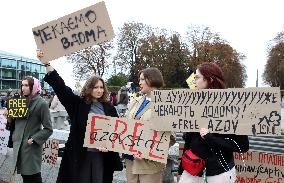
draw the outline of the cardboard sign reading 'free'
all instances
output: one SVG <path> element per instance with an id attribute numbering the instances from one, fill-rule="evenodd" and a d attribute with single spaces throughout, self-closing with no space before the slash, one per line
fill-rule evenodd
<path id="1" fill-rule="evenodd" d="M 12 98 L 7 101 L 8 117 L 15 118 L 23 118 L 27 116 L 28 111 L 27 98 L 23 97 L 16 97 Z"/>
<path id="2" fill-rule="evenodd" d="M 74 52 L 88 47 L 97 44 L 110 40 L 114 37 L 114 33 L 108 13 L 104 1 L 83 9 L 73 13 L 39 26 L 32 29 L 33 33 L 37 46 L 37 48 L 42 50 L 45 54 L 42 60 L 46 61 L 50 61 L 63 56 L 68 55 Z"/>
<path id="3" fill-rule="evenodd" d="M 105 147 L 111 151 L 132 155 L 134 154 L 142 158 L 163 163 L 167 162 L 168 151 L 169 147 L 170 138 L 171 132 L 160 132 L 150 129 L 147 121 L 133 120 L 135 119 L 117 118 L 93 114 L 91 113 L 89 116 L 87 124 L 84 143 L 84 147 L 93 148 Z"/>

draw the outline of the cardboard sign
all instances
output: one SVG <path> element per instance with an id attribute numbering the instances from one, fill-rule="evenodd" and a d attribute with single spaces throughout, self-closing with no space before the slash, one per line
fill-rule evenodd
<path id="1" fill-rule="evenodd" d="M 280 112 L 281 108 L 280 103 L 280 88 L 257 88 L 239 89 L 192 90 L 188 89 L 180 90 L 154 90 L 152 98 L 153 103 L 152 108 L 152 116 L 151 121 L 160 121 L 164 123 L 151 123 L 151 129 L 166 131 L 199 132 L 202 127 L 209 129 L 212 133 L 232 134 L 262 136 L 269 136 L 280 135 L 281 131 L 281 117 Z"/>
<path id="2" fill-rule="evenodd" d="M 278 154 L 259 152 L 245 152 L 247 153 L 243 153 L 243 159 L 241 154 L 237 153 L 234 155 L 237 173 L 237 179 L 236 183 L 283 183 L 284 181 L 284 155 Z"/>
<path id="3" fill-rule="evenodd" d="M 104 2 L 101 2 L 94 5 L 65 16 L 56 20 L 51 21 L 45 24 L 39 26 L 32 29 L 33 33 L 37 46 L 37 48 L 42 50 L 45 54 L 42 59 L 45 61 L 50 61 L 60 57 L 88 47 L 97 44 L 110 40 L 114 37 L 114 33 L 108 13 Z"/>
<path id="4" fill-rule="evenodd" d="M 10 134 L 10 131 L 3 129 L 5 130 L 1 129 L 0 130 L 0 154 L 6 155 L 8 150 L 8 142 Z"/>
<path id="5" fill-rule="evenodd" d="M 8 117 L 15 118 L 24 118 L 26 117 L 28 113 L 27 98 L 23 97 L 12 97 L 14 98 L 10 98 L 7 102 Z"/>
<path id="6" fill-rule="evenodd" d="M 6 126 L 7 120 L 3 115 L 3 114 L 0 114 L 0 154 L 6 155 L 8 150 L 8 147 L 7 147 L 10 134 L 10 131 L 6 130 Z M 2 113 L 4 111 L 0 112 Z"/>
<path id="7" fill-rule="evenodd" d="M 57 159 L 58 155 L 59 145 L 59 141 L 54 139 L 48 139 L 43 145 L 42 158 L 42 162 L 55 166 L 56 164 Z"/>
<path id="8" fill-rule="evenodd" d="M 161 132 L 150 130 L 149 126 L 148 121 L 140 121 L 131 119 L 121 118 L 115 118 L 111 117 L 92 114 L 89 114 L 84 143 L 84 147 L 94 148 L 101 147 L 105 147 L 111 151 L 123 153 L 131 155 L 135 154 L 143 158 L 148 159 L 159 162 L 166 163 L 167 159 L 171 132 Z"/>

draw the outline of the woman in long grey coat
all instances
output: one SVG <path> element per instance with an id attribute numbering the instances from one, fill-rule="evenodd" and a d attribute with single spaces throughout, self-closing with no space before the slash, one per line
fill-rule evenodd
<path id="1" fill-rule="evenodd" d="M 15 129 L 12 136 L 13 143 L 14 161 L 14 165 L 13 163 L 14 170 L 21 174 L 23 178 L 23 183 L 42 183 L 41 173 L 42 151 L 42 146 L 52 133 L 52 127 L 50 118 L 50 114 L 49 110 L 48 105 L 44 100 L 39 94 L 41 90 L 40 87 L 40 82 L 35 78 L 28 76 L 22 80 L 21 91 L 22 96 L 28 97 L 28 112 L 26 118 L 16 119 L 15 122 Z"/>

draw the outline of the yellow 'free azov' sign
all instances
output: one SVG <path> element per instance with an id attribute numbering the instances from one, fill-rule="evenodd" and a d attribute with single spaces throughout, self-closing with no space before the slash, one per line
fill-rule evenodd
<path id="1" fill-rule="evenodd" d="M 27 98 L 23 97 L 14 97 L 16 98 L 12 98 L 7 101 L 8 117 L 15 118 L 25 118 L 27 116 L 28 108 L 27 103 Z"/>

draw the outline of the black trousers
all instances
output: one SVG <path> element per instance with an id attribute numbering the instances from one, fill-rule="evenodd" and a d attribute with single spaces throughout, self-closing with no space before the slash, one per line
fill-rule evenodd
<path id="1" fill-rule="evenodd" d="M 80 183 L 103 183 L 107 182 L 104 179 L 104 171 L 103 156 L 103 152 L 93 152 L 87 151 L 87 154 L 84 160 L 82 165 L 83 165 L 79 171 L 80 179 Z"/>
<path id="2" fill-rule="evenodd" d="M 31 175 L 21 175 L 23 179 L 23 183 L 42 183 L 41 172 L 39 172 L 39 173 Z"/>

